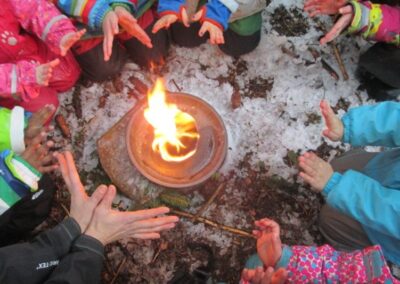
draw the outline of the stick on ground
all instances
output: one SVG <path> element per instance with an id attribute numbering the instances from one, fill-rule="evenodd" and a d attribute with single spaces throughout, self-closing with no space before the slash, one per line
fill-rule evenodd
<path id="1" fill-rule="evenodd" d="M 217 190 L 215 190 L 213 194 L 209 199 L 200 209 L 196 214 L 193 219 L 194 222 L 196 222 L 200 216 L 204 213 L 213 202 L 219 194 L 219 193 L 225 189 L 226 183 L 224 182 L 218 186 Z"/>
<path id="2" fill-rule="evenodd" d="M 235 234 L 243 237 L 254 238 L 255 238 L 251 233 L 232 227 L 223 225 L 210 220 L 203 217 L 199 217 L 198 216 L 197 221 L 216 228 Z M 194 219 L 195 215 L 182 211 L 171 209 L 170 213 L 178 216 L 190 219 Z"/>

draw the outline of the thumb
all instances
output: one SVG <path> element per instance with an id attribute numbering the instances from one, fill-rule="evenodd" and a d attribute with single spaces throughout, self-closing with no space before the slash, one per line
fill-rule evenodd
<path id="1" fill-rule="evenodd" d="M 185 27 L 189 27 L 190 25 L 189 17 L 188 16 L 187 12 L 185 8 L 182 8 L 181 12 L 181 16 L 182 22 Z"/>
<path id="2" fill-rule="evenodd" d="M 288 272 L 283 268 L 281 268 L 277 270 L 272 277 L 271 282 L 271 284 L 282 284 L 286 282 L 288 276 Z"/>
<path id="3" fill-rule="evenodd" d="M 196 14 L 192 16 L 192 21 L 195 22 L 199 21 L 202 17 L 203 15 L 204 9 L 201 9 L 201 10 L 196 13 Z"/>
<path id="4" fill-rule="evenodd" d="M 53 60 L 48 63 L 52 68 L 56 67 L 58 64 L 59 66 L 60 60 L 57 58 Z"/>
<path id="5" fill-rule="evenodd" d="M 108 189 L 105 194 L 99 206 L 106 210 L 107 210 L 111 209 L 112 205 L 112 202 L 116 194 L 116 190 L 114 186 L 112 185 L 108 187 Z"/>
<path id="6" fill-rule="evenodd" d="M 353 12 L 353 9 L 351 5 L 347 5 L 347 6 L 340 8 L 339 11 L 340 14 L 349 14 Z"/>

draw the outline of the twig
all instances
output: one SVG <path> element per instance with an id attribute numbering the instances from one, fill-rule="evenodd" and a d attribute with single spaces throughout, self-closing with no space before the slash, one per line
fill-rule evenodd
<path id="1" fill-rule="evenodd" d="M 70 215 L 69 211 L 65 206 L 65 205 L 60 202 L 60 204 L 63 209 L 68 216 Z"/>
<path id="2" fill-rule="evenodd" d="M 221 229 L 228 232 L 244 237 L 253 238 L 255 238 L 251 233 L 235 228 L 228 226 L 223 225 L 210 220 L 203 217 L 198 217 L 197 221 L 216 228 Z M 171 213 L 185 218 L 192 219 L 195 217 L 194 215 L 189 213 L 177 210 L 171 209 Z"/>
<path id="3" fill-rule="evenodd" d="M 117 269 L 117 271 L 110 284 L 114 284 L 120 273 L 127 260 L 127 257 L 125 257 L 121 262 Z"/>
<path id="4" fill-rule="evenodd" d="M 193 219 L 193 222 L 196 222 L 200 216 L 204 213 L 213 202 L 219 194 L 221 191 L 225 189 L 226 183 L 224 182 L 220 184 L 217 189 L 212 195 L 209 199 L 200 209 L 196 214 Z"/>
<path id="5" fill-rule="evenodd" d="M 177 84 L 174 79 L 171 79 L 172 82 L 175 86 L 178 91 L 181 92 L 181 89 Z"/>
<path id="6" fill-rule="evenodd" d="M 336 71 L 323 59 L 321 59 L 321 63 L 323 68 L 337 81 L 338 79 L 339 81 L 339 77 Z"/>
<path id="7" fill-rule="evenodd" d="M 343 80 L 348 80 L 349 78 L 347 71 L 345 67 L 341 56 L 338 48 L 335 41 L 334 40 L 329 43 L 331 46 L 333 50 L 335 58 L 338 64 L 340 69 L 343 76 Z M 317 25 L 322 31 L 322 32 L 326 34 L 327 33 L 327 29 L 326 29 L 324 24 L 319 21 L 318 19 L 314 19 L 314 20 Z"/>

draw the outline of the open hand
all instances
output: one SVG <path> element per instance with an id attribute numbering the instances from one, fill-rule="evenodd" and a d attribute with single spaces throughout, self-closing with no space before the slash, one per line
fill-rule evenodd
<path id="1" fill-rule="evenodd" d="M 288 277 L 288 272 L 283 268 L 281 268 L 276 271 L 271 267 L 266 268 L 268 269 L 261 268 L 263 267 L 259 267 L 255 269 L 244 269 L 242 272 L 241 279 L 241 283 L 244 284 L 250 283 L 255 284 L 281 284 L 285 283 Z"/>
<path id="2" fill-rule="evenodd" d="M 334 25 L 331 29 L 324 37 L 320 39 L 320 44 L 322 45 L 332 41 L 333 40 L 341 34 L 343 30 L 347 28 L 350 24 L 352 20 L 353 16 L 353 9 L 351 5 L 347 5 L 347 6 L 340 8 L 339 11 L 342 15 L 339 19 Z"/>
<path id="3" fill-rule="evenodd" d="M 257 239 L 257 252 L 265 267 L 269 266 L 274 267 L 281 257 L 282 253 L 282 245 L 280 237 L 280 228 L 278 224 L 274 221 L 267 218 L 255 221 L 256 228 L 253 232 Z"/>
<path id="4" fill-rule="evenodd" d="M 342 122 L 336 115 L 327 101 L 323 100 L 322 100 L 320 104 L 320 109 L 325 121 L 326 127 L 325 131 L 324 129 L 323 131 L 323 135 L 328 138 L 332 141 L 338 141 L 342 140 L 344 133 L 344 127 Z"/>
<path id="5" fill-rule="evenodd" d="M 141 27 L 137 22 L 137 21 L 131 14 L 131 13 L 124 8 L 120 6 L 117 6 L 114 10 L 114 11 L 118 18 L 118 24 L 128 33 L 139 40 L 142 43 L 149 48 L 153 48 L 151 41 L 151 40 L 147 34 Z"/>
<path id="6" fill-rule="evenodd" d="M 202 25 L 199 31 L 199 36 L 202 38 L 207 31 L 209 33 L 210 43 L 213 44 L 223 44 L 225 43 L 224 39 L 223 32 L 220 27 L 206 20 L 205 20 Z M 199 21 L 202 17 L 204 12 L 204 9 L 200 9 L 192 18 L 193 22 Z"/>
<path id="7" fill-rule="evenodd" d="M 311 152 L 308 152 L 303 155 L 299 157 L 299 164 L 301 171 L 299 174 L 302 178 L 314 188 L 316 192 L 322 192 L 334 172 L 332 166 Z"/>
<path id="8" fill-rule="evenodd" d="M 32 166 L 41 173 L 47 173 L 53 171 L 59 167 L 54 163 L 54 159 L 53 152 L 49 150 L 54 146 L 54 142 L 50 140 L 47 140 L 48 132 L 53 130 L 55 128 L 49 127 L 48 129 L 44 130 L 38 134 L 32 139 L 28 143 L 23 153 L 22 151 L 21 157 L 25 160 Z"/>
<path id="9" fill-rule="evenodd" d="M 71 47 L 85 34 L 86 30 L 87 29 L 83 29 L 79 31 L 66 34 L 61 40 L 60 45 L 60 52 L 61 56 L 65 56 Z"/>
<path id="10" fill-rule="evenodd" d="M 185 27 L 189 27 L 190 23 L 186 8 L 183 7 L 180 11 L 181 11 L 180 19 L 177 15 L 173 14 L 168 14 L 163 16 L 157 21 L 153 27 L 152 32 L 153 33 L 157 33 L 159 30 L 164 28 L 167 29 L 169 28 L 171 24 L 175 23 L 178 19 L 182 21 L 182 22 Z"/>
<path id="11" fill-rule="evenodd" d="M 60 63 L 59 59 L 55 59 L 47 63 L 39 65 L 40 66 L 36 67 L 36 81 L 38 85 L 43 86 L 48 86 L 49 80 L 50 80 L 52 76 L 53 68 L 54 68 Z"/>
<path id="12" fill-rule="evenodd" d="M 115 35 L 119 33 L 118 21 L 118 17 L 114 11 L 109 11 L 104 18 L 102 26 L 104 36 L 103 45 L 104 61 L 108 61 L 111 57 L 113 44 L 114 36 Z"/>
<path id="13" fill-rule="evenodd" d="M 71 152 L 66 152 L 64 153 L 57 153 L 56 157 L 58 161 L 63 178 L 71 195 L 70 216 L 76 220 L 80 227 L 82 233 L 86 230 L 93 216 L 94 210 L 99 203 L 102 199 L 107 191 L 107 187 L 103 185 L 99 186 L 96 190 L 89 198 L 84 187 L 81 182 Z"/>
<path id="14" fill-rule="evenodd" d="M 313 17 L 317 15 L 331 15 L 339 13 L 339 9 L 346 5 L 347 1 L 348 0 L 306 0 L 304 6 L 304 10 L 308 13 L 310 17 Z"/>
<path id="15" fill-rule="evenodd" d="M 162 216 L 170 211 L 167 207 L 161 207 L 153 209 L 144 210 L 129 212 L 122 212 L 112 209 L 112 202 L 116 194 L 116 190 L 114 186 L 109 186 L 103 199 L 95 210 L 93 217 L 86 232 L 86 234 L 95 238 L 105 245 L 116 240 L 127 238 L 150 239 L 160 238 L 159 231 L 167 230 L 175 227 L 175 223 L 179 220 L 176 216 Z"/>
<path id="16" fill-rule="evenodd" d="M 55 106 L 53 105 L 46 105 L 38 111 L 32 114 L 31 118 L 29 120 L 28 125 L 24 131 L 24 134 L 25 144 L 31 144 L 31 141 L 43 131 L 50 130 L 44 126 L 49 120 L 51 118 L 55 111 Z"/>

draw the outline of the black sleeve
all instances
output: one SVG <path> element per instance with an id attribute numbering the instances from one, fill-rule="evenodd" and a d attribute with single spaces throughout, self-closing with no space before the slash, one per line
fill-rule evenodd
<path id="1" fill-rule="evenodd" d="M 0 283 L 43 283 L 53 271 L 63 257 L 70 252 L 73 241 L 81 234 L 80 228 L 77 222 L 73 218 L 68 218 L 54 228 L 41 234 L 29 243 L 22 243 L 0 248 Z"/>
<path id="2" fill-rule="evenodd" d="M 86 235 L 82 235 L 77 238 L 73 245 L 70 253 L 63 258 L 53 272 L 44 283 L 49 284 L 59 284 L 61 283 L 65 284 L 69 283 L 74 284 L 86 284 L 88 283 L 93 284 L 100 283 L 101 272 L 104 258 L 104 247 L 98 240 Z"/>

